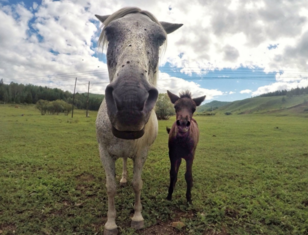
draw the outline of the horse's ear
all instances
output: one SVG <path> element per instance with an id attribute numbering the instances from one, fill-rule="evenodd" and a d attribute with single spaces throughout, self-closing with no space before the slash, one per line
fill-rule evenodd
<path id="1" fill-rule="evenodd" d="M 168 95 L 172 103 L 174 104 L 179 98 L 178 96 L 174 94 L 167 90 Z"/>
<path id="2" fill-rule="evenodd" d="M 193 101 L 195 102 L 196 106 L 198 106 L 203 102 L 206 97 L 207 96 L 201 96 L 203 97 L 194 98 Z"/>
<path id="3" fill-rule="evenodd" d="M 174 24 L 166 22 L 160 22 L 160 23 L 164 29 L 167 34 L 169 34 L 173 32 L 182 26 L 184 24 Z"/>
<path id="4" fill-rule="evenodd" d="M 99 15 L 95 15 L 97 19 L 99 19 L 103 24 L 104 22 L 110 15 L 101 16 Z"/>

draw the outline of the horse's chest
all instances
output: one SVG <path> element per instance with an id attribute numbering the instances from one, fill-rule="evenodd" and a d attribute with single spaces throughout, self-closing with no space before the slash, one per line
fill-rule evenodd
<path id="1" fill-rule="evenodd" d="M 189 138 L 176 138 L 169 142 L 169 150 L 174 153 L 179 157 L 185 158 L 187 156 L 193 153 L 193 151 L 195 147 L 195 142 L 193 139 Z"/>
<path id="2" fill-rule="evenodd" d="M 135 147 L 131 142 L 132 141 L 120 141 L 116 142 L 107 146 L 107 150 L 110 155 L 116 158 L 121 157 L 129 158 L 133 158 L 137 153 L 137 149 Z"/>

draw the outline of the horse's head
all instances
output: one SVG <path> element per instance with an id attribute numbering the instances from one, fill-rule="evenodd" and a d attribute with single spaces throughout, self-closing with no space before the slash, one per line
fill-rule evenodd
<path id="1" fill-rule="evenodd" d="M 189 129 L 192 120 L 193 114 L 195 111 L 197 106 L 199 106 L 204 100 L 206 96 L 204 96 L 197 98 L 192 99 L 191 97 L 191 93 L 189 91 L 183 92 L 185 93 L 180 93 L 180 97 L 174 94 L 169 91 L 167 91 L 169 97 L 174 106 L 176 113 L 176 124 L 180 133 L 186 133 Z"/>
<path id="2" fill-rule="evenodd" d="M 145 125 L 148 121 L 152 110 L 156 102 L 159 93 L 155 87 L 158 67 L 159 53 L 160 46 L 164 44 L 167 34 L 172 32 L 182 26 L 182 24 L 173 24 L 162 22 L 158 22 L 154 16 L 150 13 L 136 8 L 124 8 L 109 16 L 96 16 L 104 25 L 100 38 L 101 44 L 108 43 L 107 52 L 107 61 L 110 83 L 106 88 L 105 92 L 108 114 L 110 120 L 113 128 L 113 133 L 117 138 L 132 139 L 140 138 L 143 134 Z"/>

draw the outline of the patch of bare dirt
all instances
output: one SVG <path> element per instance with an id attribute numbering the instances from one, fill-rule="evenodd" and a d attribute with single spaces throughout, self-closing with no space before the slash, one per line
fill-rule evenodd
<path id="1" fill-rule="evenodd" d="M 15 234 L 16 230 L 16 226 L 12 224 L 5 224 L 1 225 L 0 223 L 0 234 L 4 233 L 7 234 Z"/>
<path id="2" fill-rule="evenodd" d="M 75 177 L 80 181 L 85 182 L 92 182 L 95 178 L 92 174 L 84 172 L 84 173 L 81 174 Z"/>

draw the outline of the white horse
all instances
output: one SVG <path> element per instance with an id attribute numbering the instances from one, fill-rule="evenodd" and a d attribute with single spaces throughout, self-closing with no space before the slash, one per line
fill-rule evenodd
<path id="1" fill-rule="evenodd" d="M 158 124 L 156 115 L 153 109 L 157 100 L 158 94 L 156 87 L 158 68 L 159 52 L 166 39 L 167 34 L 171 33 L 183 25 L 181 24 L 173 24 L 164 22 L 160 22 L 150 13 L 137 8 L 123 8 L 111 15 L 105 16 L 95 15 L 104 25 L 98 42 L 103 45 L 108 44 L 107 49 L 107 62 L 110 82 L 105 91 L 105 98 L 100 107 L 96 122 L 97 135 L 100 157 L 105 170 L 108 199 L 108 206 L 107 221 L 105 225 L 104 234 L 117 234 L 115 202 L 116 187 L 115 174 L 115 162 L 119 157 L 123 157 L 123 171 L 120 183 L 127 183 L 127 171 L 126 166 L 127 158 L 131 158 L 134 163 L 134 170 L 132 183 L 135 194 L 134 214 L 132 218 L 131 226 L 136 229 L 140 229 L 144 227 L 144 220 L 141 213 L 142 207 L 140 197 L 142 186 L 141 173 L 150 147 L 156 138 L 158 130 Z"/>

